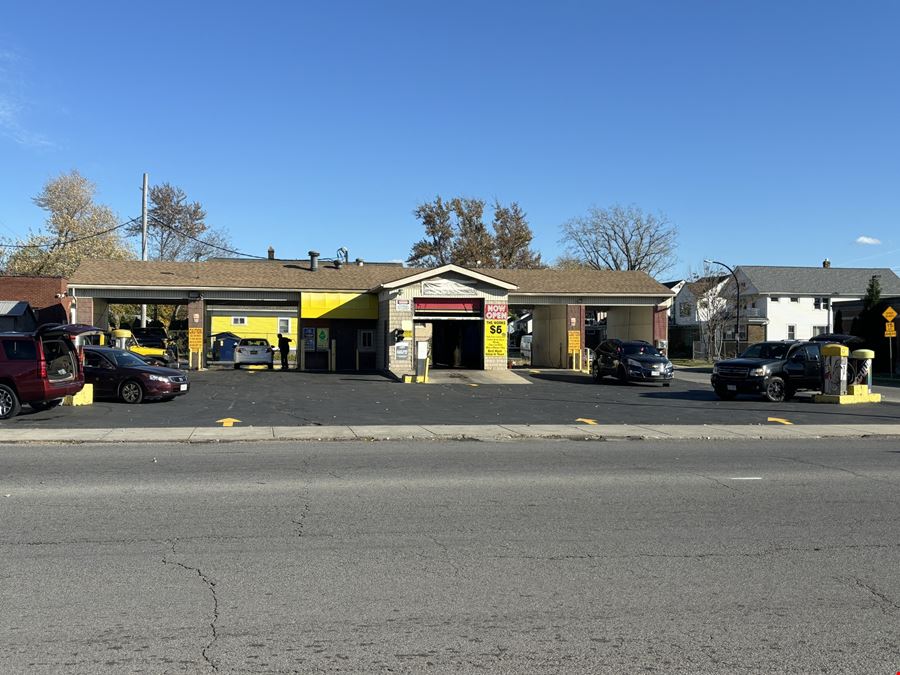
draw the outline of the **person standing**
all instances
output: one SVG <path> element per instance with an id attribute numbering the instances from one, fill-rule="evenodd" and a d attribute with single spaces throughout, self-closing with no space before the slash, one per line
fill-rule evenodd
<path id="1" fill-rule="evenodd" d="M 284 336 L 280 333 L 277 334 L 278 342 L 278 346 L 281 356 L 281 366 L 282 370 L 288 370 L 288 355 L 289 357 L 291 339 Z"/>

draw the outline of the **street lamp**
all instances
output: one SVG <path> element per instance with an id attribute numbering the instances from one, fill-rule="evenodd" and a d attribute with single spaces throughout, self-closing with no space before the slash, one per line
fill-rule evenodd
<path id="1" fill-rule="evenodd" d="M 740 320 L 740 285 L 734 270 L 730 266 L 718 261 L 706 259 L 705 258 L 704 263 L 711 264 L 717 264 L 727 269 L 731 274 L 734 279 L 736 287 L 736 315 L 735 338 L 735 357 L 739 356 L 739 348 L 740 334 L 739 330 Z"/>

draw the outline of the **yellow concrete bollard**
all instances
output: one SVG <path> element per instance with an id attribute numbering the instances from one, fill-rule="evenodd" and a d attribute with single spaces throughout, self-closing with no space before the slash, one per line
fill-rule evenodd
<path id="1" fill-rule="evenodd" d="M 62 405 L 71 406 L 80 406 L 91 405 L 94 399 L 93 392 L 93 384 L 88 383 L 84 385 L 81 391 L 73 395 L 69 395 L 63 398 Z"/>

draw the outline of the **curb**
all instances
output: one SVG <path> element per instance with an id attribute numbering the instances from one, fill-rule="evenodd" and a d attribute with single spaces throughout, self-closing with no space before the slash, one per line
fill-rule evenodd
<path id="1" fill-rule="evenodd" d="M 316 442 L 361 441 L 370 442 L 408 440 L 425 441 L 449 441 L 453 440 L 499 442 L 545 440 L 617 441 L 626 440 L 721 441 L 746 440 L 788 440 L 830 438 L 858 439 L 871 438 L 900 438 L 900 424 L 874 424 L 870 425 L 431 425 L 379 426 L 213 427 L 103 429 L 13 429 L 4 432 L 0 445 L 25 444 L 223 443 L 232 442 Z"/>

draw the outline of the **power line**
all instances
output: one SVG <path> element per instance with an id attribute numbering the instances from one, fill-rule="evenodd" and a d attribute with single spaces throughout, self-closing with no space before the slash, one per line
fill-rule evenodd
<path id="1" fill-rule="evenodd" d="M 163 221 L 152 214 L 148 216 L 153 219 L 157 224 L 170 230 L 179 236 L 189 239 L 208 247 L 240 256 L 257 259 L 268 259 L 267 256 L 262 256 L 246 253 L 208 242 L 179 230 L 170 224 Z"/>
<path id="2" fill-rule="evenodd" d="M 130 220 L 105 230 L 81 237 L 64 241 L 60 243 L 36 244 L 6 244 L 0 243 L 0 247 L 4 248 L 21 249 L 37 248 L 38 249 L 51 248 L 57 245 L 67 245 L 89 240 L 113 232 L 129 225 L 140 218 L 134 218 Z"/>

